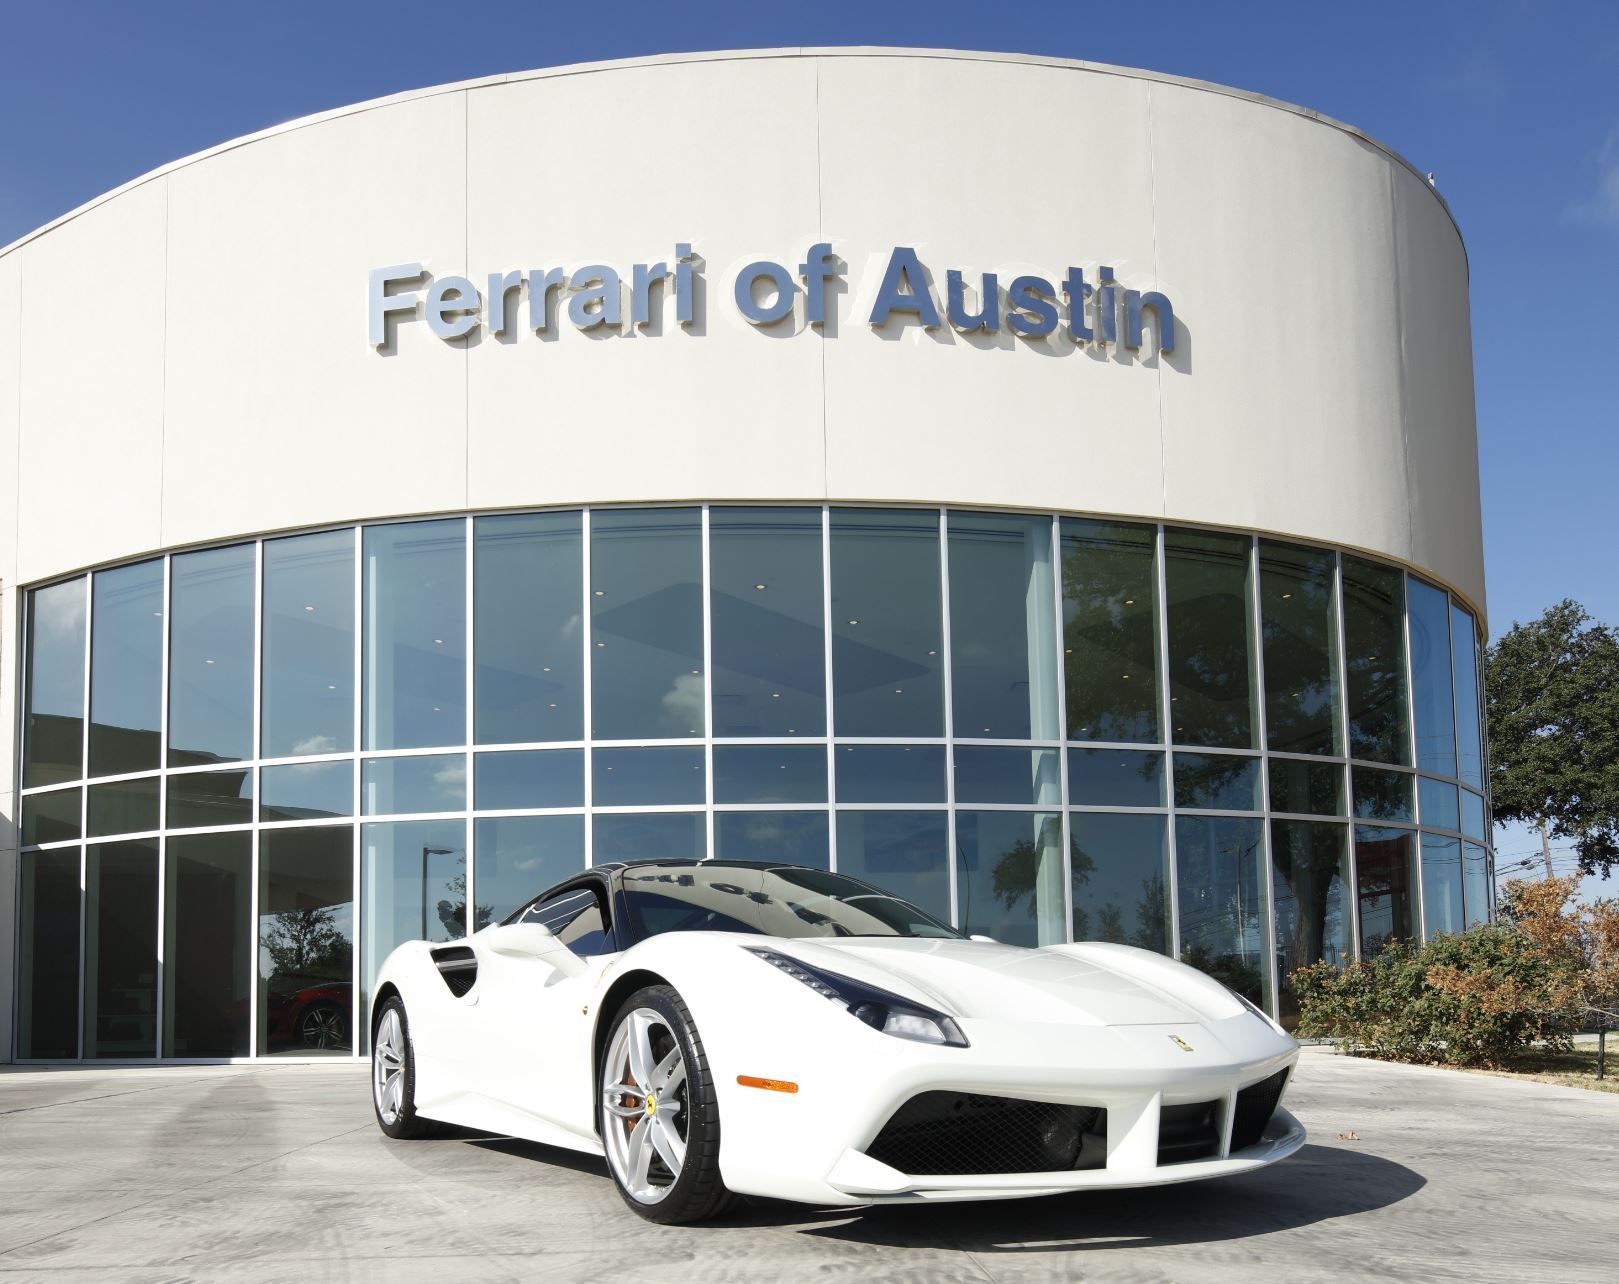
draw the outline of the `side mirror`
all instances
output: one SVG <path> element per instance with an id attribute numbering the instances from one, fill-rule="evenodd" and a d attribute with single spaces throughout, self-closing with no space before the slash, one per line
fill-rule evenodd
<path id="1" fill-rule="evenodd" d="M 536 922 L 522 922 L 490 928 L 489 948 L 495 953 L 506 957 L 546 962 L 564 975 L 577 976 L 586 970 L 586 964 L 565 945 L 544 925 Z"/>

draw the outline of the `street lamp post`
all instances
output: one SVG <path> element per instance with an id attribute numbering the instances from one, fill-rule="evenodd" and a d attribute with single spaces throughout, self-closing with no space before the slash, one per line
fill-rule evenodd
<path id="1" fill-rule="evenodd" d="M 424 845 L 421 850 L 421 927 L 420 938 L 424 940 L 428 939 L 428 861 L 430 855 L 454 854 L 456 849 L 441 848 Z"/>

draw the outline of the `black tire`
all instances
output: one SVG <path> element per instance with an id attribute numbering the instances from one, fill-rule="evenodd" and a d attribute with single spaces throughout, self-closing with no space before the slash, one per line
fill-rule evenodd
<path id="1" fill-rule="evenodd" d="M 302 1046 L 314 1050 L 347 1050 L 350 1045 L 348 1034 L 348 1013 L 337 1005 L 329 1002 L 322 1001 L 310 1005 L 299 1017 L 297 1031 Z"/>
<path id="2" fill-rule="evenodd" d="M 649 1009 L 660 1016 L 679 1046 L 687 1070 L 676 1127 L 684 1121 L 685 1159 L 677 1178 L 657 1202 L 647 1202 L 635 1196 L 622 1179 L 610 1155 L 608 1169 L 625 1203 L 641 1217 L 659 1224 L 688 1224 L 714 1218 L 733 1208 L 737 1198 L 723 1185 L 719 1165 L 721 1127 L 714 1084 L 698 1030 L 686 1004 L 674 987 L 659 984 L 632 993 L 614 1017 L 604 1049 L 610 1053 L 625 1022 L 637 1009 Z M 608 1112 L 606 1098 L 614 1069 L 611 1055 L 604 1055 L 597 1079 L 598 1124 L 605 1143 L 609 1128 L 623 1128 L 625 1123 Z"/>
<path id="3" fill-rule="evenodd" d="M 378 1008 L 372 1027 L 372 1102 L 378 1126 L 385 1135 L 394 1139 L 414 1139 L 432 1135 L 435 1130 L 434 1123 L 417 1115 L 414 1103 L 414 1059 L 405 1007 L 401 999 L 396 995 L 390 997 Z M 379 1044 L 379 1034 L 391 1014 L 396 1014 L 400 1037 L 399 1041 L 400 1063 L 397 1073 L 400 1083 L 397 1103 L 391 1120 L 383 1108 L 383 1094 L 379 1084 L 379 1061 L 384 1056 Z"/>

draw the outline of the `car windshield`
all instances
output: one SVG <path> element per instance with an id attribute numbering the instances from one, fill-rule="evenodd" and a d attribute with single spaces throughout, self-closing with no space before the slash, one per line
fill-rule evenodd
<path id="1" fill-rule="evenodd" d="M 676 931 L 724 931 L 794 938 L 873 936 L 898 937 L 960 938 L 960 934 L 912 904 L 853 879 L 819 870 L 792 866 L 702 865 L 648 865 L 629 868 L 623 875 L 625 911 L 636 940 Z"/>

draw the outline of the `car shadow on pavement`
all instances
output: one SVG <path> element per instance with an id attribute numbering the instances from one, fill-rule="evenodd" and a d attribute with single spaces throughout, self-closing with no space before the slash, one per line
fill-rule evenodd
<path id="1" fill-rule="evenodd" d="M 1260 1171 L 1224 1179 L 1132 1189 L 1085 1192 L 1024 1200 L 873 1207 L 846 1211 L 838 1224 L 801 1227 L 801 1233 L 858 1243 L 898 1247 L 952 1246 L 979 1254 L 1076 1251 L 1215 1242 L 1263 1235 L 1386 1207 L 1414 1195 L 1427 1180 L 1406 1166 L 1366 1153 L 1307 1144 L 1291 1159 Z M 786 1220 L 797 1220 L 785 1205 L 778 1205 Z"/>
<path id="2" fill-rule="evenodd" d="M 461 1139 L 481 1149 L 600 1177 L 607 1181 L 611 1180 L 605 1158 L 508 1136 L 494 1135 L 442 1124 L 439 1137 L 447 1139 Z"/>
<path id="3" fill-rule="evenodd" d="M 853 1243 L 912 1248 L 949 1246 L 980 1254 L 1059 1252 L 1219 1242 L 1302 1228 L 1323 1221 L 1387 1207 L 1414 1195 L 1427 1179 L 1405 1166 L 1367 1152 L 1308 1144 L 1279 1164 L 1235 1177 L 1159 1186 L 996 1201 L 852 1207 L 816 1206 L 749 1197 L 737 1211 L 712 1224 L 722 1228 L 774 1228 Z M 441 1136 L 462 1139 L 478 1148 L 610 1180 L 603 1158 L 518 1139 L 446 1127 Z"/>

